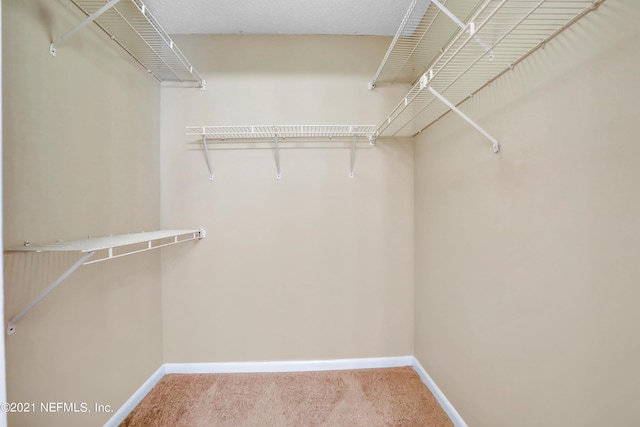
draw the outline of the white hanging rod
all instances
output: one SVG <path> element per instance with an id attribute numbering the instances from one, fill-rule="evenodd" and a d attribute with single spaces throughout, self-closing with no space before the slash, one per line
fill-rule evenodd
<path id="1" fill-rule="evenodd" d="M 50 44 L 50 54 L 56 56 L 57 48 L 60 44 L 74 35 L 81 29 L 94 22 L 113 40 L 118 44 L 158 80 L 162 82 L 175 82 L 198 87 L 205 89 L 206 83 L 198 74 L 184 55 L 155 19 L 141 0 L 111 0 L 107 2 L 92 0 L 69 0 L 87 16 L 82 22 Z"/>
<path id="2" fill-rule="evenodd" d="M 450 104 L 457 105 L 525 57 L 584 15 L 598 6 L 603 1 L 569 0 L 487 0 L 471 20 L 476 23 L 475 33 L 471 34 L 461 30 L 385 120 L 377 129 L 378 136 L 414 136 L 451 109 L 446 103 L 434 102 L 440 99 L 430 90 L 425 90 L 428 86 L 441 94 Z M 475 35 L 491 45 L 489 52 L 477 43 L 469 43 Z"/>
<path id="3" fill-rule="evenodd" d="M 35 299 L 9 320 L 6 332 L 10 335 L 15 332 L 15 324 L 74 272 L 83 265 L 87 265 L 147 251 L 190 241 L 203 239 L 206 234 L 204 229 L 197 230 L 164 230 L 95 238 L 66 242 L 59 242 L 43 245 L 32 245 L 28 241 L 22 246 L 6 248 L 5 252 L 9 253 L 14 252 L 78 252 L 82 254 L 81 258 L 52 283 Z M 114 249 L 127 247 L 136 246 L 119 253 L 114 253 Z M 89 260 L 95 253 L 104 253 L 100 258 Z M 140 247 L 143 243 L 147 246 Z"/>

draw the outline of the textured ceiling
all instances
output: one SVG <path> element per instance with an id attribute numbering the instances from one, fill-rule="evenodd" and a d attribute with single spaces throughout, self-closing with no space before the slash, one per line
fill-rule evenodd
<path id="1" fill-rule="evenodd" d="M 394 35 L 410 3 L 410 0 L 228 0 L 144 0 L 145 4 L 164 29 L 171 34 L 319 34 L 360 35 Z"/>

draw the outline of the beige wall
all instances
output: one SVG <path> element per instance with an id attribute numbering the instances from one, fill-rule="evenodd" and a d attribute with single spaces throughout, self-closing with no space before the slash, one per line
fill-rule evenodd
<path id="1" fill-rule="evenodd" d="M 581 426 L 640 426 L 639 393 L 640 336 L 638 332 L 640 288 L 640 191 L 638 104 L 640 93 L 639 6 L 635 0 L 607 0 L 600 8 L 464 105 L 463 109 L 502 142 L 502 151 L 495 156 L 488 141 L 457 117 L 449 115 L 417 138 L 415 157 L 416 189 L 416 356 L 471 427 Z"/>
<path id="2" fill-rule="evenodd" d="M 408 355 L 413 351 L 413 174 L 412 143 L 381 143 L 375 148 L 358 150 L 354 178 L 349 178 L 349 149 L 298 149 L 281 151 L 282 179 L 277 181 L 273 150 L 215 150 L 210 154 L 216 178 L 210 182 L 202 150 L 189 144 L 199 139 L 185 135 L 185 125 L 317 124 L 377 124 L 407 88 L 389 87 L 371 92 L 366 88 L 389 42 L 387 38 L 356 37 L 246 36 L 183 36 L 175 40 L 207 80 L 207 91 L 162 88 L 162 222 L 164 227 L 187 225 L 206 228 L 208 237 L 193 248 L 181 248 L 173 254 L 163 253 L 162 267 L 163 289 L 164 353 L 166 362 L 202 362 L 317 359 Z"/>
<path id="3" fill-rule="evenodd" d="M 4 246 L 16 246 L 27 240 L 39 243 L 153 229 L 159 228 L 159 129 L 160 85 L 96 27 L 88 27 L 59 47 L 56 59 L 48 54 L 50 39 L 61 35 L 82 19 L 67 0 L 7 0 L 3 2 L 4 176 Z M 137 255 L 81 268 L 19 322 L 15 334 L 7 337 L 8 399 L 15 402 L 80 402 L 108 404 L 117 409 L 162 364 L 160 284 L 160 252 Z M 5 255 L 6 320 L 12 317 L 74 260 L 67 256 Z M 37 406 L 36 414 L 10 415 L 10 426 L 82 426 L 103 424 L 112 414 L 40 414 Z"/>

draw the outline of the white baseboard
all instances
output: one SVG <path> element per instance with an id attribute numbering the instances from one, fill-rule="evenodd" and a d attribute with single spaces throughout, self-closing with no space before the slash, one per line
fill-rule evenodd
<path id="1" fill-rule="evenodd" d="M 104 427 L 117 427 L 128 415 L 143 399 L 151 390 L 165 375 L 164 365 L 162 365 L 145 382 L 114 414 L 104 425 Z"/>
<path id="2" fill-rule="evenodd" d="M 220 373 L 298 372 L 380 368 L 413 366 L 413 356 L 400 356 L 395 357 L 349 359 L 320 360 L 308 361 L 291 361 L 212 363 L 168 363 L 164 364 L 166 374 Z"/>
<path id="3" fill-rule="evenodd" d="M 412 366 L 450 418 L 456 427 L 468 427 L 462 418 L 414 356 L 399 356 L 394 357 L 300 361 L 250 362 L 212 363 L 165 363 L 144 383 L 106 423 L 104 427 L 117 427 L 163 377 L 168 374 L 228 373 L 303 372 L 360 369 L 386 368 Z"/>
<path id="4" fill-rule="evenodd" d="M 468 427 L 465 422 L 453 406 L 425 370 L 416 358 L 412 356 L 413 362 L 412 366 L 427 387 L 447 414 L 453 423 L 455 427 Z"/>

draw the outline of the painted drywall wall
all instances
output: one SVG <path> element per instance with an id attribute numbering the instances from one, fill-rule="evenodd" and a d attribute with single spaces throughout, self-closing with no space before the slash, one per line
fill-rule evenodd
<path id="1" fill-rule="evenodd" d="M 640 132 L 637 125 L 640 84 L 636 75 L 640 62 L 639 4 L 633 0 L 607 0 L 602 6 L 463 105 L 462 109 L 501 141 L 502 151 L 493 155 L 488 141 L 457 117 L 450 114 L 418 136 L 415 154 L 416 226 L 416 356 L 471 427 L 581 426 L 635 426 L 640 424 L 639 325 L 640 277 L 640 167 Z"/>
<path id="2" fill-rule="evenodd" d="M 168 227 L 183 225 L 207 228 L 207 238 L 190 247 L 182 247 L 172 254 L 162 253 L 164 362 L 218 362 L 260 360 L 297 360 L 412 355 L 413 325 L 413 154 L 411 142 L 379 142 L 376 147 L 357 149 L 354 178 L 349 178 L 350 149 L 282 149 L 280 155 L 282 178 L 277 181 L 274 154 L 272 149 L 212 150 L 211 161 L 216 179 L 210 181 L 203 150 L 197 137 L 185 135 L 187 125 L 336 124 L 377 124 L 407 90 L 406 86 L 387 86 L 370 92 L 367 88 L 390 39 L 373 37 L 287 36 L 180 36 L 175 40 L 207 81 L 206 91 L 162 87 L 162 225 Z"/>
<path id="3" fill-rule="evenodd" d="M 76 25 L 82 17 L 71 3 L 65 0 L 12 0 L 3 2 L 4 247 L 18 246 L 27 240 L 42 243 L 154 229 L 159 228 L 159 128 L 160 84 L 95 26 L 87 27 L 59 47 L 56 58 L 49 55 L 49 43 Z M 34 403 L 33 413 L 9 414 L 10 426 L 77 426 L 100 425 L 110 417 L 110 413 L 95 413 L 94 403 L 118 408 L 162 363 L 160 299 L 160 254 L 150 252 L 81 268 L 19 322 L 15 334 L 6 338 L 8 401 Z M 5 254 L 5 319 L 9 319 L 78 258 L 33 254 Z M 45 413 L 40 404 L 50 405 L 54 413 Z M 92 413 L 83 412 L 83 402 Z"/>

